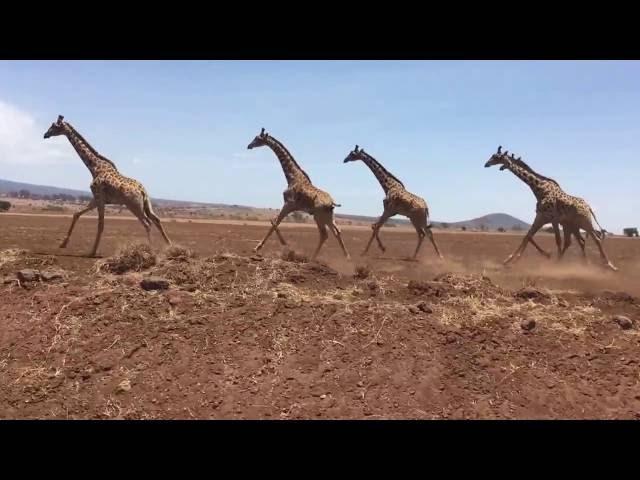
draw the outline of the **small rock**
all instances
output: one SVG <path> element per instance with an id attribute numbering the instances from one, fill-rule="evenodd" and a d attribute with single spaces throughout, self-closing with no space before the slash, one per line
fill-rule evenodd
<path id="1" fill-rule="evenodd" d="M 287 298 L 287 294 L 283 292 L 277 292 L 277 298 Z"/>
<path id="2" fill-rule="evenodd" d="M 419 312 L 418 308 L 414 306 L 409 306 L 408 309 L 412 314 L 418 314 Z"/>
<path id="3" fill-rule="evenodd" d="M 148 277 L 143 279 L 140 283 L 140 285 L 143 289 L 148 291 L 153 290 L 165 290 L 169 288 L 169 281 L 163 278 L 159 277 Z"/>
<path id="4" fill-rule="evenodd" d="M 182 284 L 182 289 L 189 292 L 194 292 L 197 290 L 197 286 L 193 284 L 184 284 L 183 286 Z"/>
<path id="5" fill-rule="evenodd" d="M 11 277 L 3 277 L 1 281 L 2 284 L 7 284 L 14 283 L 15 281 L 15 279 Z"/>
<path id="6" fill-rule="evenodd" d="M 48 271 L 41 272 L 40 276 L 43 281 L 51 281 L 56 280 L 64 278 L 63 277 L 62 273 L 58 271 L 46 270 Z"/>
<path id="7" fill-rule="evenodd" d="M 427 303 L 423 301 L 417 304 L 417 308 L 423 312 L 428 314 L 433 313 L 433 310 L 426 304 Z"/>
<path id="8" fill-rule="evenodd" d="M 527 299 L 548 300 L 551 296 L 547 291 L 533 287 L 529 286 L 530 287 L 525 287 L 516 292 L 514 295 L 516 298 Z"/>
<path id="9" fill-rule="evenodd" d="M 530 331 L 534 329 L 536 325 L 536 324 L 535 320 L 531 319 L 524 319 L 520 324 L 521 328 L 526 331 Z"/>
<path id="10" fill-rule="evenodd" d="M 327 396 L 326 394 L 322 394 L 321 396 L 320 394 L 320 398 L 324 400 Z"/>
<path id="11" fill-rule="evenodd" d="M 17 277 L 20 282 L 31 282 L 39 280 L 41 276 L 39 271 L 31 269 L 25 269 L 17 272 Z"/>
<path id="12" fill-rule="evenodd" d="M 186 301 L 190 299 L 189 295 L 183 292 L 179 291 L 172 291 L 167 294 L 167 299 L 170 305 L 174 306 L 182 304 Z"/>
<path id="13" fill-rule="evenodd" d="M 633 326 L 633 321 L 627 317 L 621 315 L 617 315 L 613 317 L 613 320 L 619 325 L 621 329 L 626 330 L 631 329 Z"/>
<path id="14" fill-rule="evenodd" d="M 130 381 L 127 379 L 120 382 L 116 389 L 116 393 L 122 393 L 127 392 L 131 390 L 131 385 Z"/>
<path id="15" fill-rule="evenodd" d="M 140 273 L 127 273 L 129 274 L 125 274 L 122 278 L 123 283 L 124 283 L 130 286 L 133 286 L 140 283 L 141 282 L 143 277 Z"/>

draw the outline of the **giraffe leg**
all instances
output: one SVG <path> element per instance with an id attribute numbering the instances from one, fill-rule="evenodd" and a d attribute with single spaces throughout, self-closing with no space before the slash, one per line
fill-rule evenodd
<path id="1" fill-rule="evenodd" d="M 254 248 L 254 252 L 258 252 L 264 245 L 264 244 L 270 236 L 286 216 L 297 209 L 293 204 L 286 203 L 282 208 L 275 220 L 276 221 L 272 221 L 272 225 L 271 227 L 261 242 Z"/>
<path id="2" fill-rule="evenodd" d="M 416 260 L 418 254 L 425 236 L 424 227 L 421 223 L 423 223 L 419 220 L 414 219 L 416 218 L 410 218 L 411 221 L 418 235 L 418 242 L 416 246 L 412 260 Z"/>
<path id="3" fill-rule="evenodd" d="M 151 236 L 151 220 L 145 214 L 145 208 L 139 205 L 135 206 L 130 205 L 126 205 L 133 215 L 136 216 L 144 228 L 146 233 L 148 242 L 150 246 L 152 245 Z"/>
<path id="4" fill-rule="evenodd" d="M 563 228 L 564 237 L 564 241 L 560 257 L 563 257 L 567 250 L 571 244 L 571 236 L 574 235 L 574 231 L 569 229 L 566 225 Z"/>
<path id="5" fill-rule="evenodd" d="M 322 246 L 328 237 L 326 225 L 323 219 L 314 216 L 320 235 L 319 243 L 311 258 L 311 261 L 314 261 Z"/>
<path id="6" fill-rule="evenodd" d="M 381 241 L 380 237 L 379 236 L 379 229 L 373 229 L 373 226 L 372 227 L 373 231 L 374 230 L 375 234 L 375 238 L 377 242 L 377 244 L 382 253 L 386 252 L 386 249 Z"/>
<path id="7" fill-rule="evenodd" d="M 536 249 L 537 251 L 547 258 L 551 258 L 551 254 L 550 254 L 544 250 L 535 242 L 533 238 L 530 238 L 529 241 Z"/>
<path id="8" fill-rule="evenodd" d="M 86 207 L 80 211 L 73 214 L 73 219 L 67 234 L 63 241 L 58 248 L 66 248 L 71 235 L 77 221 L 81 216 L 97 207 L 97 202 L 93 198 Z"/>
<path id="9" fill-rule="evenodd" d="M 95 257 L 97 252 L 97 251 L 101 238 L 104 228 L 104 223 L 105 207 L 104 200 L 101 198 L 97 200 L 98 216 L 98 226 L 97 233 L 94 245 L 92 250 L 89 257 Z"/>
<path id="10" fill-rule="evenodd" d="M 287 246 L 287 244 L 276 225 L 274 230 L 282 246 Z M 273 227 L 275 224 L 274 220 L 272 219 L 270 222 Z"/>
<path id="11" fill-rule="evenodd" d="M 371 236 L 365 249 L 362 255 L 366 255 L 374 238 L 378 238 L 378 230 L 384 225 L 384 223 L 396 213 L 385 209 L 383 213 L 379 219 L 372 227 L 373 231 Z M 384 248 L 381 243 L 379 239 L 378 239 L 379 245 L 384 253 Z"/>
<path id="12" fill-rule="evenodd" d="M 145 197 L 143 205 L 143 211 L 146 216 L 148 223 L 149 219 L 154 224 L 161 234 L 167 245 L 171 245 L 172 243 L 165 231 L 158 216 L 154 213 L 149 199 L 148 197 Z M 151 243 L 150 236 L 150 227 L 147 231 L 149 238 L 149 243 Z"/>
<path id="13" fill-rule="evenodd" d="M 539 215 L 535 219 L 533 224 L 523 240 L 517 250 L 508 257 L 503 263 L 506 265 L 515 259 L 517 261 L 521 256 L 530 240 L 545 223 L 547 223 L 544 218 Z"/>
<path id="14" fill-rule="evenodd" d="M 439 258 L 442 259 L 444 258 L 442 254 L 440 252 L 436 242 L 433 234 L 431 228 L 424 227 L 424 231 L 433 245 L 434 248 Z"/>
<path id="15" fill-rule="evenodd" d="M 561 245 L 562 241 L 560 233 L 559 226 L 557 222 L 552 222 L 557 249 L 557 260 L 560 260 L 562 256 L 562 247 Z M 566 239 L 566 235 L 565 233 L 565 237 Z"/>
<path id="16" fill-rule="evenodd" d="M 606 266 L 614 271 L 618 271 L 618 268 L 614 266 L 608 258 L 603 248 L 600 240 L 594 232 L 593 226 L 591 229 L 586 229 L 587 235 L 591 237 L 595 242 L 599 249 L 601 257 L 606 263 Z"/>
<path id="17" fill-rule="evenodd" d="M 581 249 L 582 257 L 584 262 L 587 262 L 587 257 L 585 247 L 586 243 L 586 239 L 587 238 L 583 239 L 580 233 L 580 229 L 576 228 L 574 235 Z"/>
<path id="18" fill-rule="evenodd" d="M 332 217 L 331 222 L 331 230 L 334 235 L 338 241 L 344 254 L 347 259 L 351 258 L 345 246 L 341 235 L 341 231 L 337 225 L 335 221 Z"/>

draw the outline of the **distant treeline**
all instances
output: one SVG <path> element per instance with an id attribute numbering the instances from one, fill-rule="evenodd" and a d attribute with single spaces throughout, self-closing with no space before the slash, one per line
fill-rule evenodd
<path id="1" fill-rule="evenodd" d="M 87 202 L 91 200 L 91 197 L 87 195 L 76 196 L 62 193 L 40 195 L 40 194 L 33 193 L 25 189 L 20 189 L 22 190 L 9 192 L 7 197 L 15 198 L 35 200 L 53 201 L 60 200 L 58 201 L 79 202 Z"/>

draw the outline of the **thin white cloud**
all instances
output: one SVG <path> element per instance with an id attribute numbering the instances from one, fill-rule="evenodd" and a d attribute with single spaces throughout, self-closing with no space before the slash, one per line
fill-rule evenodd
<path id="1" fill-rule="evenodd" d="M 0 164 L 29 165 L 43 165 L 62 164 L 74 162 L 72 156 L 68 149 L 63 142 L 67 140 L 56 136 L 46 140 L 42 137 L 49 126 L 37 122 L 33 115 L 14 106 L 0 100 Z"/>

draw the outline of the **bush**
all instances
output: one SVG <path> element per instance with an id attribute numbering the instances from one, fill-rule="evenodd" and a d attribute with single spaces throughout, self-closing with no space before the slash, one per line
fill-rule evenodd
<path id="1" fill-rule="evenodd" d="M 497 230 L 497 231 L 502 233 L 506 232 L 506 229 L 503 227 L 499 227 Z"/>
<path id="2" fill-rule="evenodd" d="M 0 201 L 0 212 L 7 211 L 12 207 L 11 203 L 7 201 Z"/>

